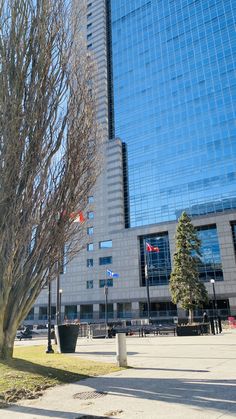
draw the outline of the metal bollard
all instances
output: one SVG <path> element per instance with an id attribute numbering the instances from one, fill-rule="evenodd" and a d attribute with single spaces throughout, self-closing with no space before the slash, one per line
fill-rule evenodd
<path id="1" fill-rule="evenodd" d="M 121 367 L 126 367 L 127 365 L 127 358 L 126 341 L 126 337 L 125 333 L 117 333 L 116 336 L 116 355 L 117 365 Z"/>

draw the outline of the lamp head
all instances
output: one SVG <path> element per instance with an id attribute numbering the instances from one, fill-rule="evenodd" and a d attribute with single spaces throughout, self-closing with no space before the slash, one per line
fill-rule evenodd
<path id="1" fill-rule="evenodd" d="M 215 282 L 215 280 L 214 279 L 210 279 L 210 281 L 213 285 Z"/>

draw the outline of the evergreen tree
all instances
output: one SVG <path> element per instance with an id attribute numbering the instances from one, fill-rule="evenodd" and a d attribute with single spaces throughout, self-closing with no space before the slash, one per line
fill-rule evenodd
<path id="1" fill-rule="evenodd" d="M 184 309 L 189 310 L 189 323 L 191 324 L 193 320 L 193 309 L 201 305 L 208 300 L 207 291 L 204 284 L 199 280 L 198 263 L 199 256 L 201 256 L 200 251 L 201 242 L 197 235 L 197 231 L 192 224 L 190 218 L 185 211 L 183 212 L 178 223 L 176 233 L 176 251 L 174 254 L 174 266 L 171 274 L 170 283 L 170 291 L 173 303 L 178 304 Z"/>

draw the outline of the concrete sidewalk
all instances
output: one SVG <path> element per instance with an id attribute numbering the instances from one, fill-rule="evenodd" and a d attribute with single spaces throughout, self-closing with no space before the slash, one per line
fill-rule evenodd
<path id="1" fill-rule="evenodd" d="M 0 418 L 7 419 L 65 418 L 69 419 L 82 418 L 86 419 L 104 417 L 130 419 L 219 419 L 236 418 L 236 330 L 231 330 L 215 336 L 185 337 L 158 336 L 145 338 L 131 337 L 127 338 L 128 363 L 132 368 L 101 377 L 87 379 L 75 384 L 63 385 L 46 391 L 41 399 L 24 401 L 7 409 L 0 409 Z M 88 359 L 115 362 L 115 340 L 86 340 L 80 339 L 75 356 L 79 356 Z"/>

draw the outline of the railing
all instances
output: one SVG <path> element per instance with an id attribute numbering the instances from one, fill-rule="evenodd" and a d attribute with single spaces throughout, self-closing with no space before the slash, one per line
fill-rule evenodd
<path id="1" fill-rule="evenodd" d="M 129 319 L 133 318 L 133 313 L 129 311 L 130 312 L 117 312 L 117 318 L 120 319 L 125 319 L 129 318 L 127 319 L 131 318 Z"/>
<path id="2" fill-rule="evenodd" d="M 97 322 L 105 320 L 105 313 L 96 311 L 92 313 L 71 313 L 65 314 L 62 312 L 61 320 L 63 322 L 67 320 L 72 321 L 78 319 L 82 321 L 90 321 Z M 145 319 L 147 319 L 148 315 L 147 311 L 139 312 L 137 309 L 132 311 L 128 311 L 120 312 L 121 311 L 108 312 L 108 321 L 117 320 Z M 151 311 L 150 314 L 151 319 L 160 321 L 168 319 L 173 321 L 173 317 L 178 317 L 177 310 L 161 310 L 157 311 Z M 44 325 L 47 324 L 48 320 L 47 314 L 31 314 L 26 317 L 25 322 L 29 324 L 40 324 Z M 212 309 L 200 309 L 194 311 L 194 318 L 198 320 L 202 319 L 203 313 L 205 310 L 210 318 L 217 314 L 215 313 L 217 312 Z M 218 309 L 217 311 L 218 315 L 220 315 L 222 319 L 227 319 L 231 315 L 236 315 L 236 313 L 231 311 L 228 309 Z M 55 321 L 55 316 L 53 313 L 52 317 L 53 325 Z M 183 318 L 188 318 L 187 313 Z"/>
<path id="3" fill-rule="evenodd" d="M 80 319 L 83 320 L 92 320 L 93 318 L 93 313 L 80 313 Z"/>
<path id="4" fill-rule="evenodd" d="M 150 311 L 150 318 L 157 318 L 172 317 L 176 317 L 177 315 L 177 310 L 163 310 L 159 311 Z M 147 318 L 148 316 L 148 312 L 146 311 L 144 311 L 140 313 L 140 318 Z"/>
<path id="5" fill-rule="evenodd" d="M 205 309 L 194 310 L 194 317 L 201 317 L 203 315 L 204 311 L 207 313 L 208 317 L 213 317 L 217 315 L 218 315 L 223 318 L 227 318 L 231 313 L 230 309 L 216 309 L 218 310 L 209 309 L 203 310 Z"/>
<path id="6" fill-rule="evenodd" d="M 99 315 L 99 319 L 100 319 L 104 320 L 105 318 L 105 313 L 104 312 L 100 312 Z M 114 317 L 114 312 L 108 312 L 108 319 L 113 319 Z"/>
<path id="7" fill-rule="evenodd" d="M 40 314 L 42 315 L 39 314 L 38 316 L 34 316 L 34 317 L 33 321 L 34 320 L 38 318 L 39 322 L 41 320 L 46 321 L 48 319 L 47 314 Z"/>

